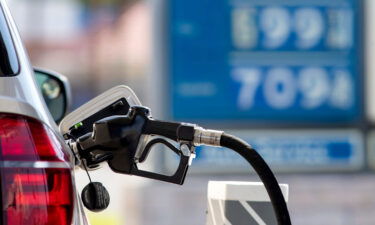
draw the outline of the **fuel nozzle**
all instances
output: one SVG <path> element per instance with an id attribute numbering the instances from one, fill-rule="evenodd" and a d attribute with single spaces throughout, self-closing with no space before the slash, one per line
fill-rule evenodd
<path id="1" fill-rule="evenodd" d="M 78 153 L 84 163 L 90 168 L 95 166 L 97 162 L 107 161 L 109 166 L 114 172 L 140 176 L 178 184 L 183 184 L 189 165 L 195 156 L 195 150 L 194 146 L 199 142 L 208 140 L 205 132 L 196 133 L 197 126 L 193 124 L 168 122 L 153 119 L 149 109 L 145 107 L 136 106 L 131 108 L 127 115 L 112 116 L 104 118 L 94 123 L 92 132 L 78 138 L 75 144 Z M 162 144 L 179 156 L 180 160 L 179 166 L 174 175 L 168 176 L 147 171 L 139 170 L 137 164 L 145 161 L 152 147 L 157 144 Z M 166 139 L 179 143 L 178 149 Z"/>

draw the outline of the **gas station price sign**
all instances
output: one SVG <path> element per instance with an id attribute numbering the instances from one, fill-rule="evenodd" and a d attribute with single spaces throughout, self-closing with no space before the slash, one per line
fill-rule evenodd
<path id="1" fill-rule="evenodd" d="M 285 0 L 281 1 L 269 0 L 191 0 L 187 1 L 175 0 L 170 2 L 169 11 L 169 71 L 170 87 L 169 92 L 172 118 L 182 120 L 193 120 L 214 121 L 229 120 L 252 121 L 314 122 L 352 122 L 358 120 L 361 114 L 361 62 L 360 1 L 352 0 Z"/>

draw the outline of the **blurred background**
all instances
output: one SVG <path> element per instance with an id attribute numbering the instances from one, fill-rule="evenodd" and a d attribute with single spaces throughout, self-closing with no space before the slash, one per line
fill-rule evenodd
<path id="1" fill-rule="evenodd" d="M 208 127 L 222 129 L 241 137 L 256 147 L 278 174 L 279 182 L 290 184 L 289 207 L 294 224 L 375 224 L 375 126 L 375 64 L 371 61 L 375 55 L 375 1 L 369 0 L 188 0 L 8 0 L 10 6 L 34 66 L 51 69 L 70 77 L 74 100 L 72 110 L 114 85 L 125 84 L 133 89 L 144 104 L 151 107 L 155 117 L 196 123 Z M 106 170 L 91 172 L 94 180 L 103 181 L 111 192 L 112 201 L 109 209 L 99 214 L 88 213 L 92 224 L 160 225 L 205 224 L 207 180 L 239 180 L 254 181 L 258 179 L 254 174 L 248 175 L 250 167 L 239 157 L 224 149 L 219 151 L 208 148 L 197 148 L 197 155 L 183 187 L 114 174 Z M 161 153 L 151 159 L 151 166 L 166 171 L 173 169 L 175 159 Z M 86 185 L 89 179 L 80 172 L 77 177 L 79 187 Z"/>

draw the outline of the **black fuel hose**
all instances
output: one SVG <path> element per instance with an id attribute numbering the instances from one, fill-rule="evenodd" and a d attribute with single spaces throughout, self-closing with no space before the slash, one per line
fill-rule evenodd
<path id="1" fill-rule="evenodd" d="M 244 141 L 234 136 L 223 133 L 221 137 L 220 144 L 223 148 L 224 147 L 231 149 L 239 154 L 249 162 L 256 172 L 265 186 L 271 201 L 276 217 L 277 221 L 279 225 L 291 225 L 291 222 L 286 202 L 283 195 L 276 178 L 271 170 L 267 164 L 255 149 L 254 149 L 248 144 Z"/>

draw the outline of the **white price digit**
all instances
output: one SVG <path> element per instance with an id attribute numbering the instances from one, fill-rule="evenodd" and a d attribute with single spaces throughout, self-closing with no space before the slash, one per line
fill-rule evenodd
<path id="1" fill-rule="evenodd" d="M 312 8 L 300 8 L 295 13 L 295 31 L 297 35 L 297 40 L 296 44 L 298 48 L 304 49 L 308 49 L 313 47 L 318 44 L 318 43 L 322 38 L 324 30 L 324 24 L 323 17 L 321 13 L 318 9 Z"/>
<path id="2" fill-rule="evenodd" d="M 242 110 L 246 110 L 250 108 L 254 105 L 255 95 L 257 89 L 260 83 L 261 72 L 257 69 L 253 68 L 248 68 L 244 69 L 235 69 L 232 73 L 232 77 L 237 81 L 241 83 L 241 87 L 240 89 L 237 103 L 239 108 Z"/>
<path id="3" fill-rule="evenodd" d="M 251 48 L 257 45 L 257 42 L 258 32 L 256 28 L 254 11 L 253 9 L 241 8 L 237 8 L 232 11 L 232 37 L 234 46 L 240 49 L 244 49 Z"/>
<path id="4" fill-rule="evenodd" d="M 299 87 L 302 97 L 301 103 L 304 108 L 309 109 L 315 108 L 321 106 L 329 98 L 330 90 L 328 75 L 326 70 L 322 68 L 316 68 L 310 67 L 312 68 L 305 68 L 300 71 L 298 83 L 299 83 Z"/>
<path id="5" fill-rule="evenodd" d="M 328 21 L 329 21 L 328 25 L 327 46 L 336 49 L 348 49 L 352 47 L 354 34 L 354 23 L 353 12 L 349 9 L 332 9 L 328 11 Z"/>
<path id="6" fill-rule="evenodd" d="M 348 71 L 343 69 L 341 70 L 335 70 L 334 73 L 333 87 L 332 88 L 331 98 L 330 98 L 332 106 L 342 109 L 347 109 L 353 106 L 354 102 L 354 92 L 353 81 Z"/>
<path id="7" fill-rule="evenodd" d="M 260 19 L 260 26 L 265 35 L 264 46 L 271 49 L 277 48 L 284 44 L 287 40 L 291 32 L 291 19 L 289 13 L 287 9 L 282 7 L 270 7 L 265 9 L 261 12 Z"/>
<path id="8" fill-rule="evenodd" d="M 292 70 L 285 68 L 274 68 L 269 71 L 266 77 L 264 88 L 264 95 L 268 104 L 272 107 L 276 109 L 284 109 L 292 106 L 296 96 L 296 85 L 294 80 Z"/>

